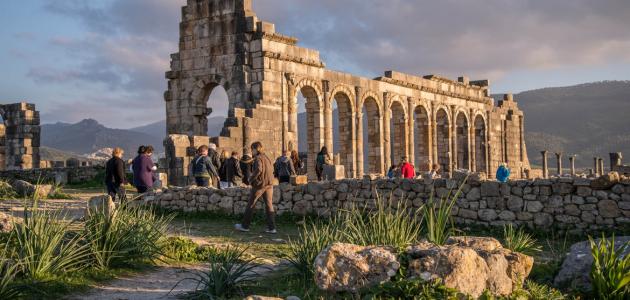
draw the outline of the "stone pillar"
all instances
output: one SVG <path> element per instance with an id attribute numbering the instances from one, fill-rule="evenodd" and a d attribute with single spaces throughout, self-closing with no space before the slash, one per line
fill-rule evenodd
<path id="1" fill-rule="evenodd" d="M 415 102 L 413 98 L 409 97 L 408 100 L 408 111 L 407 116 L 408 120 L 407 127 L 408 125 L 407 134 L 407 154 L 409 162 L 417 169 L 420 166 L 415 166 L 415 119 L 414 115 L 415 106 Z"/>
<path id="2" fill-rule="evenodd" d="M 476 153 L 476 143 L 475 130 L 474 121 L 472 121 L 472 123 L 469 127 L 468 137 L 469 143 L 469 170 L 472 172 L 478 172 L 476 169 L 477 160 Z M 472 116 L 475 114 L 471 113 L 470 115 Z"/>
<path id="3" fill-rule="evenodd" d="M 0 105 L 0 112 L 3 118 L 6 132 L 5 139 L 5 161 L 4 165 L 7 170 L 23 170 L 36 168 L 40 168 L 40 155 L 39 151 L 40 145 L 40 136 L 41 130 L 39 113 L 33 104 L 23 102 L 5 105 Z"/>
<path id="4" fill-rule="evenodd" d="M 334 139 L 333 134 L 333 116 L 332 103 L 333 99 L 331 98 L 325 102 L 324 107 L 324 131 L 325 145 L 328 149 L 329 153 L 334 153 L 336 154 L 335 150 L 340 150 L 338 149 L 334 149 L 333 144 Z"/>
<path id="5" fill-rule="evenodd" d="M 391 138 L 390 129 L 391 111 L 390 107 L 391 101 L 390 97 L 391 97 L 389 93 L 384 93 L 383 97 L 384 101 L 383 126 L 383 142 L 384 152 L 383 150 L 385 168 L 384 169 L 386 173 L 392 164 L 391 157 L 391 145 L 390 136 Z"/>
<path id="6" fill-rule="evenodd" d="M 621 152 L 618 152 L 614 153 L 610 153 L 610 167 L 611 171 L 615 170 L 618 167 L 622 165 L 622 159 L 623 157 Z"/>
<path id="7" fill-rule="evenodd" d="M 457 110 L 456 106 L 452 105 L 450 106 L 451 112 L 451 122 L 449 122 L 450 142 L 450 149 L 449 153 L 450 165 L 450 173 L 451 175 L 455 169 L 463 168 L 458 165 L 458 152 L 457 129 Z M 451 176 L 448 177 L 451 178 Z"/>
<path id="8" fill-rule="evenodd" d="M 542 166 L 543 178 L 545 178 L 545 179 L 549 177 L 548 170 L 548 164 L 547 155 L 548 151 L 544 150 L 546 151 L 541 151 L 542 157 Z"/>
<path id="9" fill-rule="evenodd" d="M 188 150 L 191 146 L 190 138 L 186 135 L 170 135 L 164 140 L 164 144 L 167 164 L 166 169 L 167 169 L 169 185 L 178 186 L 185 186 L 188 182 L 188 169 L 190 161 L 189 159 Z"/>
<path id="10" fill-rule="evenodd" d="M 599 173 L 599 159 L 598 157 L 594 157 L 594 166 L 593 171 L 594 169 L 594 175 L 597 177 L 601 175 L 601 173 Z"/>
<path id="11" fill-rule="evenodd" d="M 576 157 L 575 155 L 571 155 L 570 157 L 569 155 L 570 167 L 570 173 L 572 177 L 574 177 L 576 176 L 575 161 Z"/>
<path id="12" fill-rule="evenodd" d="M 604 165 L 604 160 L 603 158 L 599 158 L 598 160 L 599 166 L 599 171 L 601 175 L 604 175 L 605 174 Z"/>
<path id="13" fill-rule="evenodd" d="M 557 160 L 557 173 L 559 177 L 562 176 L 563 172 L 562 165 L 563 153 L 561 152 L 557 152 L 559 153 L 555 153 Z"/>
<path id="14" fill-rule="evenodd" d="M 364 167 L 364 151 L 363 128 L 363 115 L 362 111 L 358 111 L 356 115 L 356 128 L 357 142 L 356 147 L 357 145 L 356 154 L 357 174 L 357 178 L 362 178 L 365 172 Z"/>

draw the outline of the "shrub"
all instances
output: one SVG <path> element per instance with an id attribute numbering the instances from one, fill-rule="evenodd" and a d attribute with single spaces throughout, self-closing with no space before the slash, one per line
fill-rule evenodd
<path id="1" fill-rule="evenodd" d="M 7 181 L 1 180 L 0 181 L 0 199 L 10 199 L 17 198 L 17 194 L 11 185 Z"/>
<path id="2" fill-rule="evenodd" d="M 174 289 L 183 281 L 191 280 L 197 283 L 195 294 L 195 298 L 211 299 L 222 298 L 228 298 L 236 294 L 243 285 L 253 283 L 257 275 L 254 270 L 260 265 L 254 263 L 254 258 L 245 259 L 245 253 L 247 249 L 237 247 L 229 246 L 225 249 L 220 251 L 215 254 L 210 256 L 208 261 L 210 266 L 208 271 L 196 273 L 194 277 L 184 279 L 175 285 Z"/>
<path id="3" fill-rule="evenodd" d="M 512 251 L 530 255 L 536 252 L 540 252 L 542 250 L 541 247 L 536 245 L 536 240 L 530 235 L 526 233 L 521 229 L 515 229 L 512 224 L 506 224 L 503 229 L 503 241 L 504 247 Z"/>
<path id="4" fill-rule="evenodd" d="M 72 234 L 69 229 L 72 223 L 63 221 L 65 216 L 60 214 L 41 210 L 35 207 L 31 210 L 25 208 L 23 223 L 15 224 L 13 231 L 16 240 L 17 248 L 16 254 L 22 271 L 28 278 L 37 280 L 45 278 L 50 275 L 66 273 L 84 268 L 88 260 L 89 254 L 87 245 L 81 245 L 81 235 Z"/>
<path id="5" fill-rule="evenodd" d="M 62 186 L 58 184 L 54 184 L 51 191 L 48 196 L 49 199 L 71 199 L 73 198 L 72 195 L 65 193 Z"/>
<path id="6" fill-rule="evenodd" d="M 16 277 L 19 271 L 19 264 L 16 262 L 9 259 L 8 251 L 6 244 L 0 256 L 0 299 L 14 299 L 20 295 L 20 290 L 18 286 L 13 285 Z"/>
<path id="7" fill-rule="evenodd" d="M 441 199 L 437 204 L 434 198 L 434 192 L 429 200 L 421 209 L 423 217 L 427 240 L 438 245 L 443 245 L 446 241 L 454 232 L 454 225 L 452 215 L 451 217 L 452 210 L 457 200 L 461 194 L 462 185 L 453 195 L 451 190 L 447 196 L 447 197 Z"/>
<path id="8" fill-rule="evenodd" d="M 463 295 L 457 292 L 456 290 L 445 287 L 439 280 L 428 282 L 418 279 L 413 279 L 411 280 L 403 280 L 388 282 L 376 287 L 369 289 L 366 293 L 365 299 L 371 299 L 375 300 L 386 299 L 461 299 L 466 299 Z"/>
<path id="9" fill-rule="evenodd" d="M 525 284 L 526 284 L 526 290 L 528 297 L 528 299 L 533 300 L 563 300 L 567 298 L 559 291 L 548 286 L 544 285 L 528 280 Z"/>
<path id="10" fill-rule="evenodd" d="M 164 256 L 168 258 L 183 262 L 190 262 L 207 261 L 210 255 L 216 254 L 216 249 L 209 247 L 203 247 L 198 245 L 192 240 L 188 238 L 180 237 L 168 237 L 165 243 L 164 250 Z"/>
<path id="11" fill-rule="evenodd" d="M 314 277 L 314 263 L 317 256 L 320 252 L 333 243 L 341 240 L 341 231 L 336 220 L 333 218 L 328 224 L 320 221 L 314 222 L 308 222 L 304 224 L 300 232 L 299 237 L 296 241 L 289 240 L 288 246 L 288 254 L 286 258 L 302 277 L 306 282 Z"/>
<path id="12" fill-rule="evenodd" d="M 162 255 L 168 225 L 172 219 L 174 215 L 158 216 L 153 210 L 139 207 L 131 207 L 127 205 L 122 205 L 109 213 L 103 211 L 95 212 L 87 218 L 85 226 L 85 238 L 90 249 L 91 254 L 98 268 L 105 269 L 115 266 L 120 266 L 136 261 L 147 260 L 154 261 Z"/>
<path id="13" fill-rule="evenodd" d="M 594 261 L 590 274 L 594 292 L 599 299 L 628 299 L 630 296 L 630 255 L 622 256 L 624 252 L 630 249 L 630 242 L 628 242 L 618 249 L 615 248 L 615 244 L 614 235 L 610 241 L 604 235 L 597 244 L 590 236 L 589 238 L 591 251 Z"/>
<path id="14" fill-rule="evenodd" d="M 396 205 L 392 205 L 391 200 L 386 203 L 377 196 L 376 207 L 374 210 L 365 210 L 355 209 L 345 212 L 341 212 L 339 216 L 343 230 L 345 241 L 354 244 L 365 246 L 392 246 L 400 249 L 404 248 L 417 241 L 421 232 L 422 222 L 415 218 L 418 212 L 410 214 L 410 210 L 403 200 L 399 200 Z"/>

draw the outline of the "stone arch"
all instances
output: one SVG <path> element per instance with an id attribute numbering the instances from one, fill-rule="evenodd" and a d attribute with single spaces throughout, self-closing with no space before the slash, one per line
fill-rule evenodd
<path id="1" fill-rule="evenodd" d="M 460 110 L 457 113 L 455 123 L 455 134 L 457 149 L 457 155 L 456 168 L 461 169 L 470 169 L 470 147 L 469 134 L 470 130 L 469 119 L 467 115 L 464 111 Z"/>
<path id="2" fill-rule="evenodd" d="M 217 87 L 221 87 L 227 95 L 228 107 L 227 117 L 233 116 L 233 106 L 230 100 L 229 91 L 229 85 L 221 75 L 209 75 L 197 79 L 196 83 L 194 85 L 189 97 L 190 100 L 189 113 L 193 119 L 192 133 L 188 133 L 189 135 L 200 136 L 208 136 L 208 118 L 212 113 L 212 108 L 208 107 L 209 103 L 208 102 L 211 95 Z"/>
<path id="3" fill-rule="evenodd" d="M 364 134 L 364 153 L 367 157 L 364 161 L 364 170 L 369 174 L 384 174 L 383 163 L 383 151 L 382 120 L 382 116 L 383 116 L 380 103 L 374 96 L 368 95 L 361 102 L 362 117 L 360 123 L 365 121 L 366 125 L 363 130 Z"/>
<path id="4" fill-rule="evenodd" d="M 314 80 L 304 79 L 296 85 L 295 93 L 292 98 L 293 106 L 297 108 L 297 100 L 298 92 L 302 94 L 306 101 L 306 136 L 301 136 L 296 131 L 296 143 L 299 144 L 301 138 L 306 138 L 307 144 L 307 174 L 312 178 L 316 178 L 315 166 L 317 154 L 325 144 L 324 137 L 323 105 L 321 95 L 321 88 Z M 297 120 L 297 110 L 291 112 L 291 119 Z"/>
<path id="5" fill-rule="evenodd" d="M 449 116 L 448 109 L 444 107 L 441 107 L 437 109 L 435 116 L 436 132 L 437 162 L 440 166 L 443 173 L 447 173 L 451 171 L 451 140 L 450 125 L 451 121 Z"/>
<path id="6" fill-rule="evenodd" d="M 338 147 L 334 147 L 334 151 L 340 155 L 340 163 L 345 166 L 346 177 L 353 178 L 355 173 L 355 162 L 356 150 L 354 142 L 355 140 L 355 117 L 354 94 L 346 87 L 337 86 L 339 88 L 335 88 L 331 94 L 332 95 L 330 103 L 336 102 L 338 114 L 337 129 L 337 137 L 334 136 L 334 128 L 333 131 L 333 142 L 338 139 Z"/>
<path id="7" fill-rule="evenodd" d="M 476 172 L 487 172 L 487 146 L 486 142 L 487 138 L 487 129 L 486 122 L 485 118 L 483 114 L 476 114 L 474 121 L 474 127 L 475 149 L 475 166 Z"/>
<path id="8" fill-rule="evenodd" d="M 415 105 L 414 114 L 414 151 L 415 157 L 413 162 L 417 170 L 422 171 L 427 171 L 430 169 L 431 159 L 431 151 L 430 118 L 430 114 L 428 109 L 423 104 Z"/>
<path id="9" fill-rule="evenodd" d="M 403 101 L 401 101 L 399 97 L 395 97 L 391 102 L 388 111 L 391 115 L 390 122 L 390 142 L 391 152 L 390 150 L 392 164 L 399 163 L 402 157 L 407 155 L 407 111 Z"/>
<path id="10" fill-rule="evenodd" d="M 373 91 L 370 90 L 365 92 L 361 95 L 360 100 L 357 107 L 360 109 L 364 106 L 365 101 L 370 98 L 376 102 L 379 111 L 382 111 L 382 107 L 383 107 L 381 98 L 380 98 L 379 94 Z"/>

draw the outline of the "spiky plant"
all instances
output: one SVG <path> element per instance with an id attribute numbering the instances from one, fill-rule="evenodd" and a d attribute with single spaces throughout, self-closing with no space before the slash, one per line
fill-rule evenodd
<path id="1" fill-rule="evenodd" d="M 602 239 L 597 243 L 589 236 L 591 252 L 594 260 L 590 275 L 591 280 L 594 292 L 598 299 L 609 300 L 621 300 L 630 298 L 630 255 L 623 256 L 630 248 L 630 242 L 626 242 L 623 246 L 616 248 L 614 235 L 609 241 L 603 234 Z"/>
<path id="2" fill-rule="evenodd" d="M 515 229 L 511 223 L 504 226 L 503 231 L 503 237 L 504 247 L 513 251 L 522 253 L 530 255 L 536 252 L 542 251 L 542 248 L 538 245 L 536 240 L 522 229 Z"/>

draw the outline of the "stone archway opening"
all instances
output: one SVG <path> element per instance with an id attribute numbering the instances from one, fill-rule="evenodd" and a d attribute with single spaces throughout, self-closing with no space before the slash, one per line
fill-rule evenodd
<path id="1" fill-rule="evenodd" d="M 322 130 L 323 128 L 323 119 L 322 108 L 320 104 L 320 100 L 316 91 L 313 87 L 305 86 L 298 90 L 295 101 L 297 102 L 297 111 L 292 113 L 297 114 L 298 122 L 296 140 L 298 147 L 298 151 L 305 164 L 306 169 L 301 172 L 307 174 L 311 179 L 316 177 L 315 166 L 317 154 L 321 149 L 324 144 L 323 140 L 324 138 Z M 297 149 L 288 149 L 292 151 Z"/>
<path id="2" fill-rule="evenodd" d="M 485 121 L 481 115 L 477 115 L 475 119 L 474 125 L 475 145 L 475 172 L 487 172 L 487 159 L 486 130 L 486 126 Z"/>
<path id="3" fill-rule="evenodd" d="M 329 149 L 336 155 L 338 154 L 340 158 L 340 164 L 344 166 L 347 179 L 348 178 L 353 178 L 354 176 L 355 147 L 354 142 L 354 128 L 353 124 L 354 120 L 354 114 L 352 102 L 346 93 L 339 92 L 334 96 L 333 105 L 333 149 Z"/>
<path id="4" fill-rule="evenodd" d="M 406 118 L 405 111 L 403 105 L 397 101 L 392 103 L 391 108 L 390 130 L 390 134 L 391 160 L 392 164 L 398 164 L 401 160 L 402 157 L 406 156 L 406 145 L 407 147 L 406 138 L 407 135 L 406 130 Z"/>
<path id="5" fill-rule="evenodd" d="M 456 168 L 470 170 L 469 143 L 469 127 L 468 120 L 466 116 L 463 112 L 458 112 L 456 120 L 456 133 L 457 155 L 457 163 Z"/>
<path id="6" fill-rule="evenodd" d="M 364 170 L 366 174 L 383 174 L 383 150 L 382 146 L 381 121 L 382 116 L 377 102 L 374 98 L 370 97 L 364 100 L 362 110 L 363 136 Z"/>
<path id="7" fill-rule="evenodd" d="M 417 170 L 423 172 L 429 171 L 431 167 L 431 151 L 429 115 L 427 110 L 421 106 L 417 106 L 414 111 L 415 124 L 414 137 L 414 154 L 415 152 L 414 164 Z"/>
<path id="8" fill-rule="evenodd" d="M 230 105 L 228 95 L 223 86 L 217 84 L 210 87 L 205 98 L 206 110 L 209 114 L 207 116 L 205 121 L 207 129 L 207 135 L 212 138 L 216 138 L 222 136 L 222 132 L 225 122 L 229 115 Z"/>
<path id="9" fill-rule="evenodd" d="M 443 174 L 446 174 L 451 171 L 450 164 L 450 149 L 451 145 L 450 140 L 450 127 L 448 115 L 444 109 L 437 110 L 436 119 L 437 157 L 437 162 L 440 166 Z"/>

